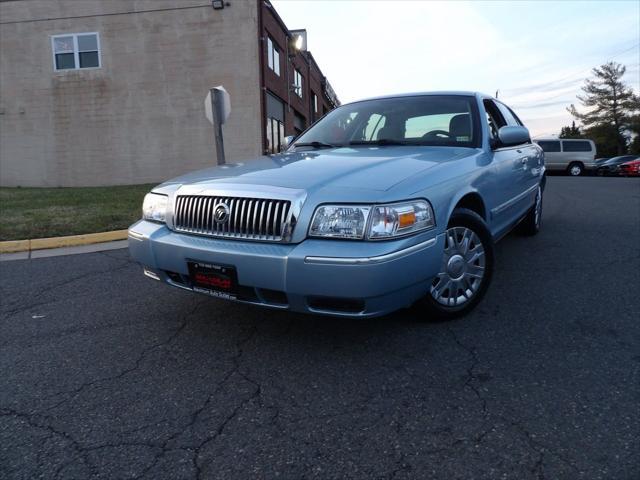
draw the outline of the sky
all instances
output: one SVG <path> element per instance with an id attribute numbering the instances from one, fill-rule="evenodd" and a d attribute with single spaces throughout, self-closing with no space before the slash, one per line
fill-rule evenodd
<path id="1" fill-rule="evenodd" d="M 611 60 L 627 65 L 627 73 L 622 79 L 640 93 L 640 1 L 623 1 L 493 2 L 370 0 L 271 0 L 289 29 L 307 28 L 308 47 L 342 103 L 379 95 L 437 90 L 471 90 L 496 95 L 514 109 L 535 137 L 558 134 L 562 126 L 571 124 L 572 116 L 565 110 L 572 102 L 579 106 L 576 96 L 592 68 Z"/>

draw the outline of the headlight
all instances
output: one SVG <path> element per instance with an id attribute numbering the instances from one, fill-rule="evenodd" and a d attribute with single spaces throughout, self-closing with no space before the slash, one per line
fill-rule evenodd
<path id="1" fill-rule="evenodd" d="M 337 238 L 382 240 L 406 235 L 433 227 L 435 223 L 433 212 L 429 203 L 423 199 L 401 203 L 386 205 L 327 205 L 318 207 L 314 214 L 309 232 L 309 236 Z"/>
<path id="2" fill-rule="evenodd" d="M 359 239 L 363 238 L 371 206 L 331 205 L 329 206 L 321 206 L 317 208 L 313 218 L 309 232 L 310 236 L 342 238 Z"/>
<path id="3" fill-rule="evenodd" d="M 168 201 L 168 196 L 152 193 L 150 193 L 145 196 L 142 209 L 143 213 L 143 219 L 158 222 L 165 222 L 166 218 L 166 212 Z"/>
<path id="4" fill-rule="evenodd" d="M 368 236 L 369 239 L 378 239 L 391 238 L 404 235 L 433 227 L 435 225 L 433 212 L 429 203 L 422 200 L 415 201 L 390 205 L 374 206 L 372 212 L 372 219 Z"/>

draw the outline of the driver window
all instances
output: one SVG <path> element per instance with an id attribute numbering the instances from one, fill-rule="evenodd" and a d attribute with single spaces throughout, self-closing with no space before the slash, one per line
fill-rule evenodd
<path id="1" fill-rule="evenodd" d="M 491 139 L 498 139 L 498 131 L 501 127 L 507 125 L 493 101 L 488 100 L 484 100 L 483 104 L 485 108 L 487 120 L 489 127 L 489 133 Z"/>
<path id="2" fill-rule="evenodd" d="M 499 102 L 498 101 L 497 106 L 499 108 L 500 112 L 505 119 L 508 125 L 513 126 L 517 126 L 521 124 L 518 121 L 512 113 L 506 106 Z"/>

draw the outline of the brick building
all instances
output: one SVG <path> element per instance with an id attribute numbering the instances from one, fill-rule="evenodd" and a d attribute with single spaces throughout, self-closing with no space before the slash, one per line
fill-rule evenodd
<path id="1" fill-rule="evenodd" d="M 309 50 L 295 48 L 307 37 L 304 31 L 290 32 L 271 4 L 264 0 L 108 0 L 0 0 L 0 186 L 83 186 L 155 182 L 216 163 L 212 128 L 204 116 L 203 100 L 210 86 L 223 85 L 231 95 L 232 111 L 224 130 L 227 161 L 240 161 L 278 150 L 283 137 L 300 131 L 339 103 Z"/>
<path id="2" fill-rule="evenodd" d="M 285 135 L 296 135 L 339 103 L 332 88 L 318 66 L 309 50 L 297 51 L 294 44 L 297 39 L 296 32 L 302 35 L 306 44 L 306 32 L 298 31 L 290 32 L 271 4 L 265 0 L 261 5 L 261 40 L 265 46 L 260 52 L 267 57 L 261 61 L 262 67 L 261 73 L 264 96 L 266 143 L 267 151 L 277 152 Z"/>

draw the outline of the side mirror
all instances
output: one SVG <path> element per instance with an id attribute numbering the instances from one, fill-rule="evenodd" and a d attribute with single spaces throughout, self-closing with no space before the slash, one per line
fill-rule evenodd
<path id="1" fill-rule="evenodd" d="M 530 134 L 527 128 L 520 126 L 504 126 L 499 129 L 498 133 L 498 137 L 502 146 L 510 146 L 519 145 L 530 141 Z"/>
<path id="2" fill-rule="evenodd" d="M 283 142 L 281 146 L 281 148 L 283 151 L 285 150 L 292 144 L 296 137 L 294 136 L 285 136 Z"/>

